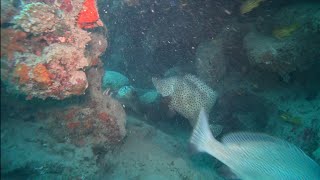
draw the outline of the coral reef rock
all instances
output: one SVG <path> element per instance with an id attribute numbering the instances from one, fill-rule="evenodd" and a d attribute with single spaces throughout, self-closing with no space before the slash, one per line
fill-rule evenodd
<path id="1" fill-rule="evenodd" d="M 82 0 L 74 0 L 70 1 L 64 1 L 24 2 L 21 7 L 21 11 L 11 15 L 15 17 L 11 21 L 15 26 L 1 28 L 1 73 L 1 81 L 9 86 L 6 86 L 7 91 L 25 95 L 28 100 L 34 97 L 44 99 L 49 97 L 60 100 L 75 95 L 83 95 L 88 86 L 87 77 L 85 71 L 92 66 L 98 66 L 100 55 L 107 49 L 106 31 L 106 27 L 100 27 L 99 32 L 87 32 L 76 25 L 80 22 L 78 18 L 80 12 L 85 14 L 93 11 L 97 11 L 95 1 L 86 1 L 86 3 Z M 95 8 L 88 12 L 84 12 L 89 2 L 91 8 Z M 102 22 L 99 26 L 103 26 Z"/>
<path id="2" fill-rule="evenodd" d="M 114 99 L 109 96 L 104 95 L 101 90 L 102 90 L 101 85 L 101 74 L 103 74 L 103 71 L 101 67 L 99 67 L 98 70 L 92 69 L 88 70 L 88 76 L 90 77 L 89 86 L 89 96 L 96 113 L 92 115 L 96 116 L 94 117 L 98 116 L 98 120 L 99 118 L 102 126 L 98 126 L 101 128 L 101 133 L 99 133 L 99 137 L 104 137 L 101 139 L 107 139 L 107 142 L 116 143 L 120 142 L 124 138 L 126 134 L 126 114 L 122 106 L 118 101 Z"/>
<path id="3" fill-rule="evenodd" d="M 316 3 L 299 3 L 286 6 L 281 9 L 274 15 L 270 21 L 266 21 L 263 23 L 263 27 L 269 27 L 261 31 L 253 30 L 246 35 L 244 39 L 244 48 L 246 49 L 249 60 L 252 65 L 256 65 L 265 70 L 277 73 L 287 83 L 290 79 L 291 72 L 308 70 L 316 61 L 320 55 L 320 36 L 318 35 L 320 31 L 319 9 L 320 3 Z"/>
<path id="4" fill-rule="evenodd" d="M 287 82 L 290 80 L 290 73 L 298 70 L 302 71 L 310 68 L 320 54 L 317 48 L 307 48 L 306 44 L 311 42 L 315 44 L 320 43 L 320 38 L 314 38 L 308 37 L 309 41 L 307 43 L 306 39 L 292 39 L 292 38 L 282 41 L 270 36 L 265 35 L 261 33 L 255 32 L 251 32 L 246 35 L 244 41 L 244 45 L 247 51 L 250 63 L 261 68 L 269 71 L 274 72 L 281 76 L 284 81 Z"/>
<path id="5" fill-rule="evenodd" d="M 13 79 L 13 82 L 20 82 L 14 86 L 22 92 L 33 97 L 38 97 L 43 99 L 50 97 L 57 99 L 63 99 L 72 95 L 79 95 L 83 94 L 88 86 L 87 78 L 83 68 L 88 67 L 88 62 L 83 53 L 73 46 L 69 45 L 55 43 L 45 48 L 41 57 L 31 54 L 23 53 L 20 57 L 16 56 L 16 66 Z M 38 87 L 36 92 L 32 87 Z"/>
<path id="6" fill-rule="evenodd" d="M 57 22 L 58 18 L 55 12 L 57 10 L 53 7 L 43 3 L 37 2 L 38 3 L 33 3 L 25 5 L 22 10 L 18 15 L 14 17 L 14 22 L 17 26 L 21 27 L 24 31 L 33 33 L 34 34 L 39 34 L 47 32 L 51 32 L 55 30 L 55 26 Z"/>

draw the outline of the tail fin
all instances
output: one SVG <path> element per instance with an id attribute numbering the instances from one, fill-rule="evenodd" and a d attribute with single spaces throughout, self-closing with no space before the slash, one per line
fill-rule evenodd
<path id="1" fill-rule="evenodd" d="M 217 140 L 215 140 L 211 132 L 210 127 L 208 123 L 208 119 L 206 114 L 203 108 L 202 108 L 199 115 L 198 120 L 198 121 L 195 126 L 191 137 L 190 139 L 190 143 L 194 145 L 198 152 L 206 152 L 210 154 L 211 154 L 212 150 L 210 144 Z"/>

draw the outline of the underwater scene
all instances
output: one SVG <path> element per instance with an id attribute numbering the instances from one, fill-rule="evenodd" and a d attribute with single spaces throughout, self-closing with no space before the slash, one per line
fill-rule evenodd
<path id="1" fill-rule="evenodd" d="M 1 0 L 1 179 L 6 180 L 92 180 L 234 180 L 316 180 L 320 178 L 320 0 Z"/>

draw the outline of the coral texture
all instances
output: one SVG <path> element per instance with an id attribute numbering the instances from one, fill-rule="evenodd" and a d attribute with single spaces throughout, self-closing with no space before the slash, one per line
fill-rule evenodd
<path id="1" fill-rule="evenodd" d="M 244 47 L 246 48 L 250 63 L 264 69 L 268 71 L 274 72 L 282 77 L 283 81 L 288 82 L 290 79 L 290 73 L 297 71 L 297 70 L 302 71 L 308 69 L 315 61 L 319 55 L 319 52 L 317 48 L 306 48 L 308 44 L 319 44 L 320 38 L 309 33 L 305 34 L 301 32 L 294 33 L 295 36 L 285 38 L 278 40 L 274 37 L 253 31 L 247 34 L 244 39 Z M 299 34 L 299 38 L 295 37 Z"/>
<path id="2" fill-rule="evenodd" d="M 126 114 L 121 104 L 117 101 L 108 96 L 104 96 L 101 90 L 101 74 L 104 72 L 100 66 L 97 70 L 93 69 L 89 69 L 88 76 L 91 77 L 89 84 L 89 95 L 96 113 L 93 115 L 99 119 L 100 119 L 96 126 L 99 131 L 96 131 L 95 134 L 96 136 L 101 138 L 104 142 L 107 138 L 107 141 L 113 143 L 117 143 L 121 141 L 125 137 L 126 133 Z"/>
<path id="3" fill-rule="evenodd" d="M 22 41 L 26 38 L 27 34 L 24 32 L 18 30 L 10 29 L 1 29 L 1 59 L 4 55 L 6 56 L 8 60 L 12 60 L 15 52 L 23 52 L 27 49 L 24 46 Z"/>
<path id="4" fill-rule="evenodd" d="M 24 84 L 28 82 L 30 78 L 30 77 L 29 73 L 30 69 L 26 64 L 18 64 L 15 69 L 15 75 L 18 77 L 19 81 L 20 84 Z"/>
<path id="5" fill-rule="evenodd" d="M 48 86 L 52 83 L 51 79 L 52 75 L 51 74 L 48 70 L 44 64 L 39 63 L 39 64 L 36 65 L 33 70 L 33 79 L 38 83 L 43 86 Z"/>
<path id="6" fill-rule="evenodd" d="M 54 122 L 50 125 L 57 131 L 52 132 L 53 137 L 59 138 L 62 137 L 67 137 L 70 139 L 70 143 L 74 144 L 78 146 L 84 146 L 88 145 L 93 146 L 102 146 L 106 147 L 118 143 L 125 137 L 126 133 L 125 125 L 126 123 L 126 116 L 125 112 L 120 103 L 110 98 L 106 98 L 101 101 L 97 101 L 95 105 L 86 104 L 82 105 L 73 106 L 68 108 L 64 110 L 62 114 L 59 112 L 58 118 L 63 120 L 59 122 L 61 123 Z M 101 104 L 103 101 L 105 105 Z M 101 109 L 100 106 L 103 106 Z M 108 105 L 108 107 L 104 106 Z"/>
<path id="7" fill-rule="evenodd" d="M 91 57 L 95 57 L 97 58 L 107 49 L 108 45 L 108 44 L 107 40 L 103 34 L 99 33 L 91 33 L 90 35 L 91 41 L 87 44 L 88 54 L 89 52 Z"/>
<path id="8" fill-rule="evenodd" d="M 34 34 L 40 34 L 46 32 L 51 32 L 55 30 L 55 26 L 57 22 L 58 19 L 55 13 L 55 8 L 46 4 L 42 3 L 30 3 L 32 4 L 27 4 L 20 13 L 19 15 L 15 16 L 13 21 L 16 25 L 20 27 L 26 32 L 30 32 Z"/>
<path id="9" fill-rule="evenodd" d="M 263 68 L 276 72 L 287 82 L 290 78 L 290 73 L 297 70 L 301 71 L 310 68 L 319 55 L 318 46 L 312 46 L 319 43 L 320 39 L 315 28 L 317 23 L 317 13 L 319 10 L 319 4 L 315 3 L 296 3 L 282 8 L 272 17 L 272 21 L 265 22 L 265 26 L 271 27 L 273 31 L 267 32 L 251 32 L 245 37 L 244 44 L 248 51 L 250 61 L 253 62 L 266 61 L 264 66 L 261 64 Z"/>
<path id="10" fill-rule="evenodd" d="M 86 18 L 99 18 L 96 6 L 95 1 L 71 0 L 63 0 L 65 1 L 43 2 L 30 2 L 22 5 L 22 10 L 15 15 L 12 21 L 14 24 L 13 28 L 1 29 L 1 69 L 1 79 L 8 84 L 7 89 L 15 89 L 15 92 L 26 95 L 28 100 L 34 97 L 45 99 L 49 97 L 60 100 L 75 95 L 83 95 L 88 86 L 85 70 L 91 66 L 97 66 L 99 60 L 99 56 L 106 50 L 107 46 L 104 29 L 98 33 L 90 33 L 78 27 L 78 21 L 86 21 L 80 16 L 88 15 L 92 15 Z"/>
<path id="11" fill-rule="evenodd" d="M 94 0 L 85 0 L 83 4 L 83 8 L 79 14 L 78 16 L 77 23 L 80 28 L 89 29 L 89 28 L 93 28 L 98 26 L 102 26 L 102 23 L 99 17 L 98 11 L 96 5 L 96 1 Z"/>

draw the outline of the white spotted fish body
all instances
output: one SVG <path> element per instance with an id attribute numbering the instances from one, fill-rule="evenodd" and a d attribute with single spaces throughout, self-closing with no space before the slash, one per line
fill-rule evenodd
<path id="1" fill-rule="evenodd" d="M 157 90 L 161 95 L 165 97 L 168 96 L 172 95 L 174 91 L 175 86 L 178 80 L 178 78 L 176 77 L 169 77 L 171 78 L 164 79 L 152 78 L 152 81 Z"/>
<path id="2" fill-rule="evenodd" d="M 203 106 L 208 113 L 215 103 L 217 98 L 217 93 L 208 86 L 194 75 L 188 74 L 184 76 L 176 76 L 164 79 L 153 78 L 152 81 L 156 88 L 158 92 L 164 96 L 169 96 L 171 99 L 169 107 L 183 116 L 188 120 L 193 127 L 197 121 L 198 115 Z"/>

